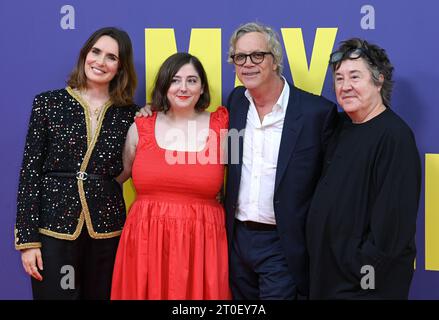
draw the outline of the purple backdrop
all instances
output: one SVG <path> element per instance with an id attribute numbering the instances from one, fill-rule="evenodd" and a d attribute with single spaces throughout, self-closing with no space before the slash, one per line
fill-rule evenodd
<path id="1" fill-rule="evenodd" d="M 395 87 L 393 99 L 394 108 L 414 130 L 422 158 L 427 153 L 439 153 L 438 125 L 439 111 L 437 104 L 439 100 L 439 65 L 436 60 L 439 47 L 436 23 L 439 4 L 433 1 L 423 1 L 335 0 L 329 1 L 309 0 L 305 1 L 273 0 L 238 1 L 234 0 L 208 1 L 203 0 L 185 1 L 176 0 L 158 1 L 100 0 L 48 1 L 1 0 L 0 5 L 1 64 L 2 90 L 0 97 L 2 125 L 0 129 L 2 175 L 0 180 L 2 213 L 0 217 L 0 299 L 31 299 L 30 281 L 22 269 L 19 253 L 14 250 L 13 234 L 18 176 L 32 100 L 35 94 L 50 89 L 64 87 L 66 78 L 76 60 L 79 49 L 93 30 L 111 25 L 125 29 L 131 36 L 135 51 L 135 61 L 139 79 L 136 101 L 141 105 L 145 100 L 145 28 L 174 28 L 178 50 L 187 52 L 191 28 L 220 28 L 222 32 L 222 90 L 223 104 L 234 83 L 233 69 L 226 61 L 229 36 L 235 27 L 244 22 L 257 20 L 275 27 L 280 33 L 280 28 L 301 28 L 309 62 L 313 46 L 316 28 L 338 28 L 336 43 L 349 37 L 356 36 L 365 38 L 382 46 L 386 49 L 395 67 Z M 422 192 L 418 223 L 417 238 L 418 249 L 417 266 L 411 292 L 411 299 L 439 299 L 439 271 L 425 271 L 424 260 L 424 194 Z M 371 5 L 375 10 L 375 29 L 363 30 L 360 22 L 363 16 L 360 9 L 365 5 Z M 75 11 L 75 29 L 62 29 L 60 22 L 65 14 L 61 13 L 61 8 L 66 5 L 72 5 Z M 328 71 L 322 94 L 335 101 Z M 291 73 L 286 60 L 284 75 L 291 81 Z"/>

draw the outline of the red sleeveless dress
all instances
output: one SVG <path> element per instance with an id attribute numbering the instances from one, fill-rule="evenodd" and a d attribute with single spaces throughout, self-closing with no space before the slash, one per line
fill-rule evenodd
<path id="1" fill-rule="evenodd" d="M 224 166 L 220 160 L 220 137 L 228 127 L 228 112 L 223 106 L 210 115 L 210 129 L 205 148 L 199 152 L 182 152 L 163 149 L 157 144 L 154 133 L 157 113 L 147 118 L 139 118 L 135 120 L 139 138 L 132 170 L 132 178 L 137 193 L 137 197 L 130 210 L 121 237 L 117 253 L 113 275 L 111 299 L 198 299 L 230 299 L 227 244 L 225 225 L 225 213 L 223 207 L 216 199 L 224 180 Z"/>

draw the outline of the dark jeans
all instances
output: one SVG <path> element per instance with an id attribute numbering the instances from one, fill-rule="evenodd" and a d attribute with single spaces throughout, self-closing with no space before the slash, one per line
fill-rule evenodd
<path id="1" fill-rule="evenodd" d="M 90 237 L 85 224 L 80 235 L 76 240 L 63 240 L 54 238 L 49 236 L 41 235 L 42 246 L 41 250 L 43 262 L 43 268 L 40 272 L 43 278 L 41 282 L 32 278 L 32 284 L 33 298 L 36 300 L 50 300 L 54 299 L 71 300 L 85 299 L 102 300 L 107 300 L 110 298 L 113 267 L 118 244 L 120 236 L 107 239 L 94 239 Z"/>

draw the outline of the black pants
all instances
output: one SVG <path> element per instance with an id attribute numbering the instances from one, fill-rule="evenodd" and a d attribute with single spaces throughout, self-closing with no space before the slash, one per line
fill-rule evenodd
<path id="1" fill-rule="evenodd" d="M 77 300 L 82 299 L 105 300 L 110 299 L 112 275 L 115 257 L 119 240 L 119 237 L 107 239 L 94 239 L 90 237 L 84 224 L 84 226 L 80 235 L 76 240 L 63 240 L 43 235 L 41 235 L 42 245 L 41 249 L 43 262 L 43 268 L 40 272 L 44 280 L 39 281 L 32 278 L 32 286 L 33 296 L 34 300 L 49 299 Z"/>

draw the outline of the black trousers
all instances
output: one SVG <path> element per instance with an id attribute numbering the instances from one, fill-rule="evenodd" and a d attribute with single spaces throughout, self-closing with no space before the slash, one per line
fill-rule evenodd
<path id="1" fill-rule="evenodd" d="M 63 240 L 43 235 L 41 235 L 42 245 L 41 249 L 43 262 L 43 268 L 40 272 L 44 280 L 39 281 L 32 278 L 32 284 L 33 298 L 36 300 L 52 300 L 56 299 L 69 300 L 78 300 L 82 299 L 91 300 L 106 300 L 110 299 L 112 275 L 115 257 L 120 236 L 108 239 L 94 239 L 90 237 L 85 224 L 80 235 L 76 240 Z"/>

